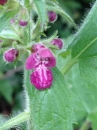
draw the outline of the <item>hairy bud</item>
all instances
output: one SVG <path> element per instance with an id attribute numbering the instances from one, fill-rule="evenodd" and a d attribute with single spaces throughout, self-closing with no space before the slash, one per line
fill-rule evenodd
<path id="1" fill-rule="evenodd" d="M 0 44 L 2 41 L 3 40 L 0 40 Z"/>
<path id="2" fill-rule="evenodd" d="M 60 49 L 62 49 L 63 45 L 63 41 L 59 38 L 55 39 L 54 38 L 51 42 L 51 44 L 52 44 L 56 46 Z"/>
<path id="3" fill-rule="evenodd" d="M 55 12 L 51 11 L 49 11 L 48 14 L 49 21 L 50 23 L 54 23 L 57 19 L 57 14 Z"/>
<path id="4" fill-rule="evenodd" d="M 19 51 L 16 49 L 12 49 L 5 51 L 3 56 L 5 61 L 7 62 L 11 62 L 15 61 L 18 55 Z"/>
<path id="5" fill-rule="evenodd" d="M 19 23 L 20 26 L 27 26 L 28 22 L 29 21 L 20 20 Z"/>

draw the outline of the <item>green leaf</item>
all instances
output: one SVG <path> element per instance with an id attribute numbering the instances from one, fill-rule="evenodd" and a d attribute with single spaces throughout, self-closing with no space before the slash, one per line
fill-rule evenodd
<path id="1" fill-rule="evenodd" d="M 24 0 L 24 4 L 26 8 L 30 9 L 31 6 L 30 1 L 31 0 Z"/>
<path id="2" fill-rule="evenodd" d="M 90 100 L 92 99 L 93 100 L 90 105 L 91 111 L 90 112 L 96 111 L 95 110 L 97 107 L 97 72 L 96 74 L 97 70 L 97 58 L 96 57 L 93 57 L 85 59 L 81 61 L 80 62 L 79 66 L 80 64 L 80 71 L 82 76 L 85 80 L 85 82 L 86 80 L 88 84 L 87 91 L 89 91 L 88 99 L 90 103 Z M 91 98 L 91 99 L 89 98 L 90 96 Z"/>
<path id="3" fill-rule="evenodd" d="M 67 63 L 66 67 L 63 68 L 62 71 L 64 74 L 77 62 L 80 60 L 85 59 L 83 58 L 88 58 L 92 56 L 96 56 L 97 54 L 97 48 L 96 50 L 97 46 L 96 48 L 97 44 L 97 24 L 95 24 L 97 20 L 97 14 L 96 16 L 97 8 L 97 1 L 96 1 L 89 13 L 85 20 L 80 29 L 76 34 L 73 39 L 70 45 L 69 49 L 71 49 L 71 53 L 72 59 Z"/>
<path id="4" fill-rule="evenodd" d="M 12 103 L 12 98 L 13 88 L 14 90 L 13 86 L 10 85 L 9 81 L 6 81 L 6 83 L 3 79 L 1 82 L 0 80 L 0 93 L 3 97 L 4 96 L 5 99 L 10 103 Z"/>
<path id="5" fill-rule="evenodd" d="M 94 55 L 96 53 L 97 55 L 97 48 L 96 50 L 97 46 L 96 48 L 97 44 L 96 46 L 97 40 L 97 24 L 95 24 L 97 20 L 97 14 L 96 16 L 97 8 L 97 0 L 94 5 L 86 18 L 83 24 L 78 32 L 75 36 L 71 43 L 72 52 L 72 56 L 73 58 L 76 57 L 76 59 L 81 58 L 82 58 L 86 57 L 90 55 Z M 88 54 L 89 53 L 91 54 Z"/>
<path id="6" fill-rule="evenodd" d="M 19 2 L 15 0 L 11 0 L 7 2 L 6 7 L 7 5 L 7 10 L 19 10 L 21 6 Z"/>
<path id="7" fill-rule="evenodd" d="M 95 24 L 97 20 L 96 11 L 97 13 L 97 0 L 89 13 L 82 26 L 72 41 L 71 46 L 71 51 L 72 59 L 67 66 L 68 67 L 69 65 L 69 69 L 72 65 L 78 61 L 79 61 L 80 70 L 81 74 L 85 81 L 82 80 L 82 81 L 85 84 L 80 87 L 76 88 L 78 92 L 78 94 L 83 97 L 81 97 L 82 101 L 84 104 L 88 113 L 93 112 L 97 107 L 97 80 L 96 82 L 97 76 L 96 72 L 97 70 L 97 55 L 96 57 L 97 51 L 96 47 L 97 45 L 97 25 Z M 69 70 L 68 68 L 65 68 L 63 70 L 65 74 L 66 70 L 66 69 Z M 80 80 L 78 84 L 78 86 L 80 82 L 81 82 Z"/>
<path id="8" fill-rule="evenodd" d="M 41 31 L 42 33 L 42 28 L 40 28 L 40 19 L 38 19 L 36 23 L 32 29 L 31 32 L 32 30 L 32 40 L 37 39 L 39 36 L 40 38 Z"/>
<path id="9" fill-rule="evenodd" d="M 38 12 L 38 14 L 40 18 L 42 25 L 42 27 L 45 23 L 47 18 L 47 14 L 46 7 L 44 0 L 33 0 L 33 1 Z"/>
<path id="10" fill-rule="evenodd" d="M 11 10 L 13 11 L 8 11 L 1 17 L 0 18 L 0 32 L 9 24 L 11 19 L 15 16 L 18 11 L 16 10 Z"/>
<path id="11" fill-rule="evenodd" d="M 0 32 L 0 36 L 1 38 L 10 39 L 17 40 L 21 42 L 22 42 L 22 38 L 21 40 L 20 38 L 14 31 L 10 30 L 2 30 L 4 31 Z"/>
<path id="12" fill-rule="evenodd" d="M 94 111 L 95 111 L 95 110 L 97 107 L 97 93 L 96 76 L 94 79 L 96 82 L 93 81 L 93 84 L 91 81 L 93 78 L 93 77 L 91 74 L 92 79 L 91 78 L 89 83 L 89 73 L 93 72 L 92 71 L 94 69 L 90 66 L 90 64 L 88 65 L 87 61 L 85 62 L 84 60 L 84 62 L 80 64 L 80 68 L 79 70 L 79 64 L 77 64 L 74 66 L 73 67 L 66 75 L 65 78 L 66 76 L 66 80 L 69 87 L 70 85 L 72 89 L 75 96 L 75 91 L 76 93 L 76 94 L 79 99 L 79 100 L 83 105 L 85 109 L 85 110 L 88 114 Z M 81 74 L 80 76 L 80 71 L 81 71 L 82 74 L 84 75 L 84 79 L 82 75 Z M 84 68 L 83 69 L 81 67 L 82 67 L 83 64 Z M 90 69 L 92 69 L 92 70 L 88 71 Z M 88 79 L 88 83 L 86 82 Z M 82 71 L 81 70 L 81 68 L 82 69 L 83 70 Z M 97 75 L 96 72 L 95 75 Z M 92 61 L 91 62 L 92 64 Z"/>
<path id="13" fill-rule="evenodd" d="M 0 10 L 3 10 L 3 6 L 1 4 L 0 6 Z"/>
<path id="14" fill-rule="evenodd" d="M 87 85 L 80 74 L 79 67 L 79 66 L 77 63 L 76 65 L 72 67 L 68 73 L 66 73 L 65 77 L 65 81 L 69 88 L 71 88 L 71 90 L 74 96 L 74 100 L 75 114 L 77 121 L 82 120 L 85 116 L 86 118 L 87 113 L 90 112 L 90 111 L 92 107 L 93 106 L 95 105 L 94 100 L 91 98 L 90 93 L 89 91 L 88 93 L 88 87 Z M 64 58 L 63 60 L 60 56 L 57 60 L 58 66 L 59 69 L 61 65 L 62 67 L 64 64 L 64 62 L 62 64 L 62 60 L 64 61 Z"/>
<path id="15" fill-rule="evenodd" d="M 14 0 L 11 0 L 7 2 L 6 7 L 6 11 L 4 8 L 4 10 L 0 12 L 0 32 L 9 24 L 11 19 L 18 13 L 20 9 L 20 5 L 19 2 L 18 2 Z"/>
<path id="16" fill-rule="evenodd" d="M 53 84 L 50 89 L 48 89 L 40 91 L 36 89 L 35 88 L 32 84 L 31 86 L 30 79 L 29 80 L 30 73 L 26 71 L 25 72 L 25 79 L 24 79 L 26 90 L 27 90 L 30 103 L 31 121 L 32 129 L 35 130 L 54 130 L 71 130 L 73 129 L 72 124 L 74 121 L 73 109 L 72 98 L 71 94 L 68 89 L 64 81 L 64 77 L 63 76 L 57 68 L 54 68 L 53 71 L 53 75 L 54 79 Z"/>

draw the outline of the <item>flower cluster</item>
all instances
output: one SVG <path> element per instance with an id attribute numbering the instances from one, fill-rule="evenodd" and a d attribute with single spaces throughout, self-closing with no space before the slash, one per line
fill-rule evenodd
<path id="1" fill-rule="evenodd" d="M 51 69 L 52 68 L 56 66 L 56 59 L 51 50 L 43 45 L 42 43 L 37 43 L 32 46 L 32 53 L 26 60 L 25 66 L 27 70 L 33 70 L 32 74 L 31 72 L 30 78 L 31 84 L 32 84 L 39 90 L 49 88 L 51 87 L 53 80 L 53 75 Z M 18 49 L 13 48 L 11 49 L 10 49 L 4 52 L 3 57 L 6 62 L 10 63 L 15 61 L 20 54 Z M 22 9 L 20 13 L 20 17 L 18 18 L 22 18 L 18 21 L 19 26 L 24 27 L 26 27 L 29 23 L 26 19 L 28 18 L 27 11 L 24 9 Z M 49 22 L 52 23 L 54 23 L 57 19 L 58 15 L 56 13 L 52 11 L 48 11 L 47 13 Z M 55 46 L 60 49 L 62 48 L 63 44 L 62 40 L 59 38 L 55 38 L 57 39 L 53 39 L 50 44 L 51 44 Z M 11 24 L 15 24 L 17 21 L 16 22 L 14 18 L 12 18 L 10 22 Z M 0 4 L 4 5 L 7 0 L 4 0 L 3 2 L 2 0 Z M 1 43 L 3 41 L 1 40 L 0 40 Z"/>
<path id="2" fill-rule="evenodd" d="M 39 90 L 43 89 L 48 88 L 52 85 L 53 79 L 52 70 L 51 72 L 50 68 L 55 67 L 56 63 L 56 59 L 50 50 L 40 43 L 33 45 L 32 49 L 33 53 L 26 59 L 26 63 L 25 65 L 27 70 L 31 70 L 33 69 L 35 70 L 31 73 L 30 78 L 31 83 Z"/>

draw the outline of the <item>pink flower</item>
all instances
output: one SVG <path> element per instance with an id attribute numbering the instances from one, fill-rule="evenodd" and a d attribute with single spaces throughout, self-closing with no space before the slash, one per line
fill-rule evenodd
<path id="1" fill-rule="evenodd" d="M 5 51 L 3 57 L 6 62 L 11 62 L 15 61 L 18 55 L 19 51 L 18 50 L 13 48 L 14 49 L 12 49 Z"/>
<path id="2" fill-rule="evenodd" d="M 51 11 L 49 11 L 48 14 L 49 21 L 50 23 L 54 23 L 57 19 L 57 14 L 55 12 Z"/>
<path id="3" fill-rule="evenodd" d="M 33 51 L 34 49 L 34 53 L 32 53 L 26 60 L 26 64 L 25 62 L 26 69 L 30 70 L 33 69 L 34 69 L 34 73 L 33 71 L 32 74 L 30 76 L 30 80 L 33 85 L 38 89 L 43 89 L 48 88 L 52 85 L 53 77 L 52 73 L 50 69 L 50 68 L 55 67 L 56 63 L 56 59 L 50 50 L 41 44 L 35 44 L 32 49 Z"/>
<path id="4" fill-rule="evenodd" d="M 63 41 L 59 38 L 55 39 L 54 38 L 51 42 L 51 44 L 52 44 L 56 46 L 60 49 L 62 49 L 63 45 Z"/>

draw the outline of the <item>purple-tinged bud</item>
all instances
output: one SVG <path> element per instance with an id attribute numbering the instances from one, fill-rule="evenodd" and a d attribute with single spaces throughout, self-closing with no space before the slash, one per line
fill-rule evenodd
<path id="1" fill-rule="evenodd" d="M 49 21 L 50 23 L 54 23 L 57 19 L 57 14 L 55 12 L 51 11 L 49 11 L 48 14 Z"/>
<path id="2" fill-rule="evenodd" d="M 18 50 L 13 48 L 14 49 L 12 49 L 5 51 L 3 57 L 6 62 L 11 62 L 15 61 L 19 53 L 19 51 Z"/>
<path id="3" fill-rule="evenodd" d="M 63 45 L 63 41 L 59 38 L 55 39 L 54 38 L 51 42 L 51 44 L 56 46 L 60 49 L 62 49 Z"/>
<path id="4" fill-rule="evenodd" d="M 7 3 L 7 0 L 0 0 L 0 5 L 3 5 Z"/>
<path id="5" fill-rule="evenodd" d="M 0 44 L 2 41 L 3 40 L 0 40 Z"/>
<path id="6" fill-rule="evenodd" d="M 15 20 L 13 19 L 11 19 L 10 23 L 13 24 L 15 23 Z"/>
<path id="7" fill-rule="evenodd" d="M 32 83 L 34 85 L 36 89 L 40 90 L 48 88 L 52 87 L 51 86 L 53 81 L 53 77 L 52 72 L 51 70 L 42 65 L 41 65 L 33 72 L 32 73 L 30 76 L 31 85 Z"/>
<path id="8" fill-rule="evenodd" d="M 20 20 L 19 23 L 20 26 L 27 26 L 28 22 L 29 21 Z"/>

